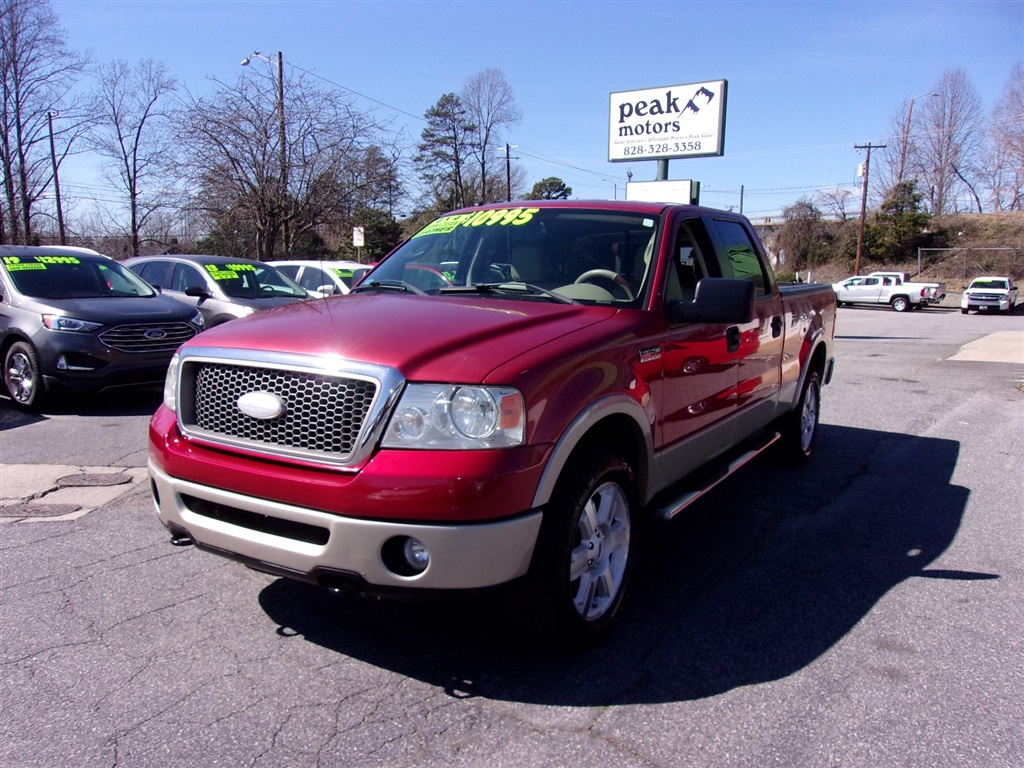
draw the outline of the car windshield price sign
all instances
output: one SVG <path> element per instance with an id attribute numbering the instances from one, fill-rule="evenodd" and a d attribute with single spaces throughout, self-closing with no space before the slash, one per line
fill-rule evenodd
<path id="1" fill-rule="evenodd" d="M 725 124 L 727 80 L 705 82 L 611 93 L 609 119 L 609 162 L 615 162 L 713 156 L 723 156 Z"/>

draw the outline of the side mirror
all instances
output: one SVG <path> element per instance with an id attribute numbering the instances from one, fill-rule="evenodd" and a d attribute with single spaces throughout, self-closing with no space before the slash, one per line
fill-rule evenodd
<path id="1" fill-rule="evenodd" d="M 669 315 L 672 323 L 700 322 L 707 323 L 738 324 L 750 322 L 754 315 L 754 306 L 755 286 L 753 280 L 737 278 L 704 278 L 697 283 L 695 298 L 691 301 L 674 301 L 669 304 Z"/>
<path id="2" fill-rule="evenodd" d="M 322 296 L 326 296 L 333 295 L 336 291 L 336 287 L 332 284 L 326 284 L 317 287 L 316 291 L 319 292 Z"/>
<path id="3" fill-rule="evenodd" d="M 203 288 L 199 286 L 188 286 L 184 291 L 184 295 L 196 298 L 203 299 L 209 298 L 210 294 Z"/>

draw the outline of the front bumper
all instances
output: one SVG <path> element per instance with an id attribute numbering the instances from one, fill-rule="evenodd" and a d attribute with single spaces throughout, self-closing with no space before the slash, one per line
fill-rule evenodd
<path id="1" fill-rule="evenodd" d="M 1008 296 L 988 296 L 970 295 L 966 294 L 962 296 L 960 305 L 962 309 L 970 311 L 990 311 L 995 310 L 1001 312 L 1007 311 L 1010 307 L 1010 300 Z"/>
<path id="2" fill-rule="evenodd" d="M 109 347 L 101 343 L 95 333 L 53 332 L 44 329 L 30 338 L 37 352 L 47 391 L 94 392 L 125 386 L 159 384 L 163 382 L 174 350 L 129 353 Z"/>
<path id="3" fill-rule="evenodd" d="M 162 523 L 177 535 L 187 535 L 200 547 L 243 562 L 265 571 L 329 587 L 354 585 L 371 592 L 415 590 L 466 590 L 487 588 L 511 581 L 527 573 L 541 522 L 540 510 L 496 521 L 447 525 L 370 520 L 336 515 L 180 480 L 165 473 L 151 459 L 149 467 L 157 513 Z M 404 537 L 419 539 L 430 554 L 430 564 L 419 575 L 402 575 L 389 567 L 386 553 L 394 540 Z"/>

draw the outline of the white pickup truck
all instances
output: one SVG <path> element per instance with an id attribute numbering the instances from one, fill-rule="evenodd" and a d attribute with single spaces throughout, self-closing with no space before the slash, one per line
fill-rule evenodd
<path id="1" fill-rule="evenodd" d="M 940 283 L 921 283 L 908 281 L 905 274 L 901 272 L 873 272 L 865 276 L 854 276 L 833 285 L 838 305 L 851 304 L 888 304 L 896 311 L 901 312 L 910 309 L 919 309 L 929 305 L 939 303 L 945 296 L 945 286 Z"/>
<path id="2" fill-rule="evenodd" d="M 961 313 L 966 314 L 972 310 L 980 312 L 1004 312 L 1009 315 L 1013 313 L 1018 293 L 1017 287 L 1011 277 L 999 277 L 988 276 L 975 278 L 965 289 L 961 299 Z"/>

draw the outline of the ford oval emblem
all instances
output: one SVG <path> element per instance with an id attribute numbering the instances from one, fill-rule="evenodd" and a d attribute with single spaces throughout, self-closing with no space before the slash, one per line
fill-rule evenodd
<path id="1" fill-rule="evenodd" d="M 153 340 L 157 340 L 165 338 L 167 335 L 167 331 L 163 329 L 158 328 L 156 329 L 150 329 L 145 331 L 143 335 L 146 339 Z"/>
<path id="2" fill-rule="evenodd" d="M 255 391 L 242 395 L 237 402 L 237 407 L 242 413 L 252 418 L 263 420 L 272 420 L 280 417 L 285 411 L 284 403 L 275 394 L 264 391 Z"/>

